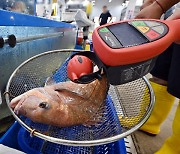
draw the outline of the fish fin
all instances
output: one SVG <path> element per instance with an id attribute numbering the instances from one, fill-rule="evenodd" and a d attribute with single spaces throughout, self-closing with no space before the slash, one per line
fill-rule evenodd
<path id="1" fill-rule="evenodd" d="M 48 86 L 56 84 L 55 80 L 51 77 L 48 77 L 45 82 L 45 86 Z"/>
<path id="2" fill-rule="evenodd" d="M 83 125 L 87 127 L 96 126 L 98 126 L 105 122 L 106 118 L 105 116 L 104 116 L 106 112 L 105 113 L 106 107 L 104 104 L 105 103 L 103 103 L 97 112 L 91 116 L 89 120 L 84 123 Z"/>
<path id="3" fill-rule="evenodd" d="M 58 88 L 60 89 L 55 89 L 55 91 L 59 92 L 63 92 L 67 93 L 72 97 L 76 96 L 77 98 L 77 96 L 81 98 L 81 99 L 85 99 L 86 98 L 81 95 L 77 93 L 64 88 Z"/>

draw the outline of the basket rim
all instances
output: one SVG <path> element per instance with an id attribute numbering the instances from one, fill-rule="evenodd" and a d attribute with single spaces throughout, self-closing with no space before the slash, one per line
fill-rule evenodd
<path id="1" fill-rule="evenodd" d="M 111 143 L 123 138 L 129 135 L 140 128 L 148 119 L 153 109 L 154 104 L 155 100 L 155 96 L 153 90 L 153 89 L 147 78 L 145 76 L 142 78 L 146 84 L 150 93 L 150 104 L 146 112 L 142 118 L 140 122 L 130 129 L 125 132 L 122 133 L 114 136 L 101 139 L 91 140 L 81 140 L 83 141 L 77 140 L 70 140 L 57 138 L 45 135 L 31 128 L 20 119 L 14 112 L 9 105 L 10 101 L 9 88 L 12 80 L 17 71 L 26 64 L 34 59 L 51 53 L 62 52 L 74 52 L 72 51 L 78 52 L 82 52 L 86 50 L 67 49 L 62 49 L 60 50 L 54 50 L 45 52 L 34 56 L 25 61 L 14 70 L 9 79 L 6 86 L 5 99 L 8 107 L 13 116 L 20 124 L 23 127 L 29 132 L 31 136 L 35 136 L 53 143 L 65 145 L 70 146 L 93 146 Z"/>

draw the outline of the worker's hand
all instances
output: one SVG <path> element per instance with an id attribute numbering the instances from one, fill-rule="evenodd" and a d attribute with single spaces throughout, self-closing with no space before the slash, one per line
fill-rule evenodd
<path id="1" fill-rule="evenodd" d="M 144 18 L 149 19 L 160 19 L 161 15 L 162 17 L 163 12 L 161 7 L 155 2 L 147 6 L 140 11 L 135 18 L 138 19 L 146 19 Z"/>
<path id="2" fill-rule="evenodd" d="M 178 9 L 166 20 L 171 20 L 180 19 L 180 9 Z"/>
<path id="3" fill-rule="evenodd" d="M 145 0 L 143 4 L 140 8 L 140 10 L 141 10 L 152 4 L 155 0 Z"/>

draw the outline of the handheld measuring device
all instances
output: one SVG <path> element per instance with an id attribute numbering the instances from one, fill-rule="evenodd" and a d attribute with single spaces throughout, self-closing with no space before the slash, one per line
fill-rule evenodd
<path id="1" fill-rule="evenodd" d="M 159 20 L 132 20 L 130 21 L 126 21 L 104 25 L 97 28 L 93 33 L 93 45 L 94 51 L 98 59 L 104 64 L 106 73 L 110 83 L 116 85 L 126 83 L 132 81 L 141 77 L 145 75 L 150 72 L 154 65 L 156 57 L 168 48 L 172 43 L 176 41 L 180 41 L 180 31 L 178 26 L 180 26 L 180 20 L 163 21 Z"/>

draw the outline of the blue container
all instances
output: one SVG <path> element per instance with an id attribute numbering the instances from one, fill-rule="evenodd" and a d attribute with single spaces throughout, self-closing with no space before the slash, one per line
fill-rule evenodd
<path id="1" fill-rule="evenodd" d="M 122 139 L 119 141 L 112 143 L 104 145 L 92 147 L 72 147 L 60 145 L 48 142 L 46 142 L 43 140 L 36 137 L 33 137 L 31 138 L 29 133 L 16 122 L 15 122 L 3 136 L 4 137 L 0 138 L 0 144 L 2 144 L 15 149 L 20 150 L 27 153 L 32 154 L 48 153 L 49 154 L 56 154 L 60 153 L 67 154 L 73 153 L 74 154 L 78 153 L 79 154 L 84 153 L 82 154 L 88 153 L 92 153 L 92 151 L 93 150 L 94 151 L 93 153 L 96 154 L 126 154 L 126 150 L 124 140 Z M 43 143 L 47 145 L 44 146 L 44 150 L 41 152 L 40 152 Z"/>
<path id="2" fill-rule="evenodd" d="M 18 125 L 18 122 L 15 122 L 8 130 L 0 139 L 0 144 L 2 144 L 15 149 L 20 150 L 18 143 L 18 138 L 17 140 L 18 135 L 17 135 L 21 127 L 19 123 Z"/>
<path id="3" fill-rule="evenodd" d="M 93 43 L 94 42 L 90 41 L 90 51 L 93 51 Z"/>
<path id="4" fill-rule="evenodd" d="M 77 45 L 76 43 L 75 49 L 82 50 L 83 50 L 83 49 L 82 45 Z"/>
<path id="5" fill-rule="evenodd" d="M 124 140 L 122 139 L 119 141 L 112 143 L 104 145 L 97 146 L 91 147 L 76 147 L 61 145 L 45 141 L 36 137 L 30 137 L 30 134 L 23 128 L 21 128 L 18 134 L 18 140 L 19 146 L 21 149 L 23 151 L 29 154 L 41 154 L 39 153 L 48 154 L 92 154 L 90 153 L 97 154 L 126 154 L 125 143 L 124 145 Z"/>

